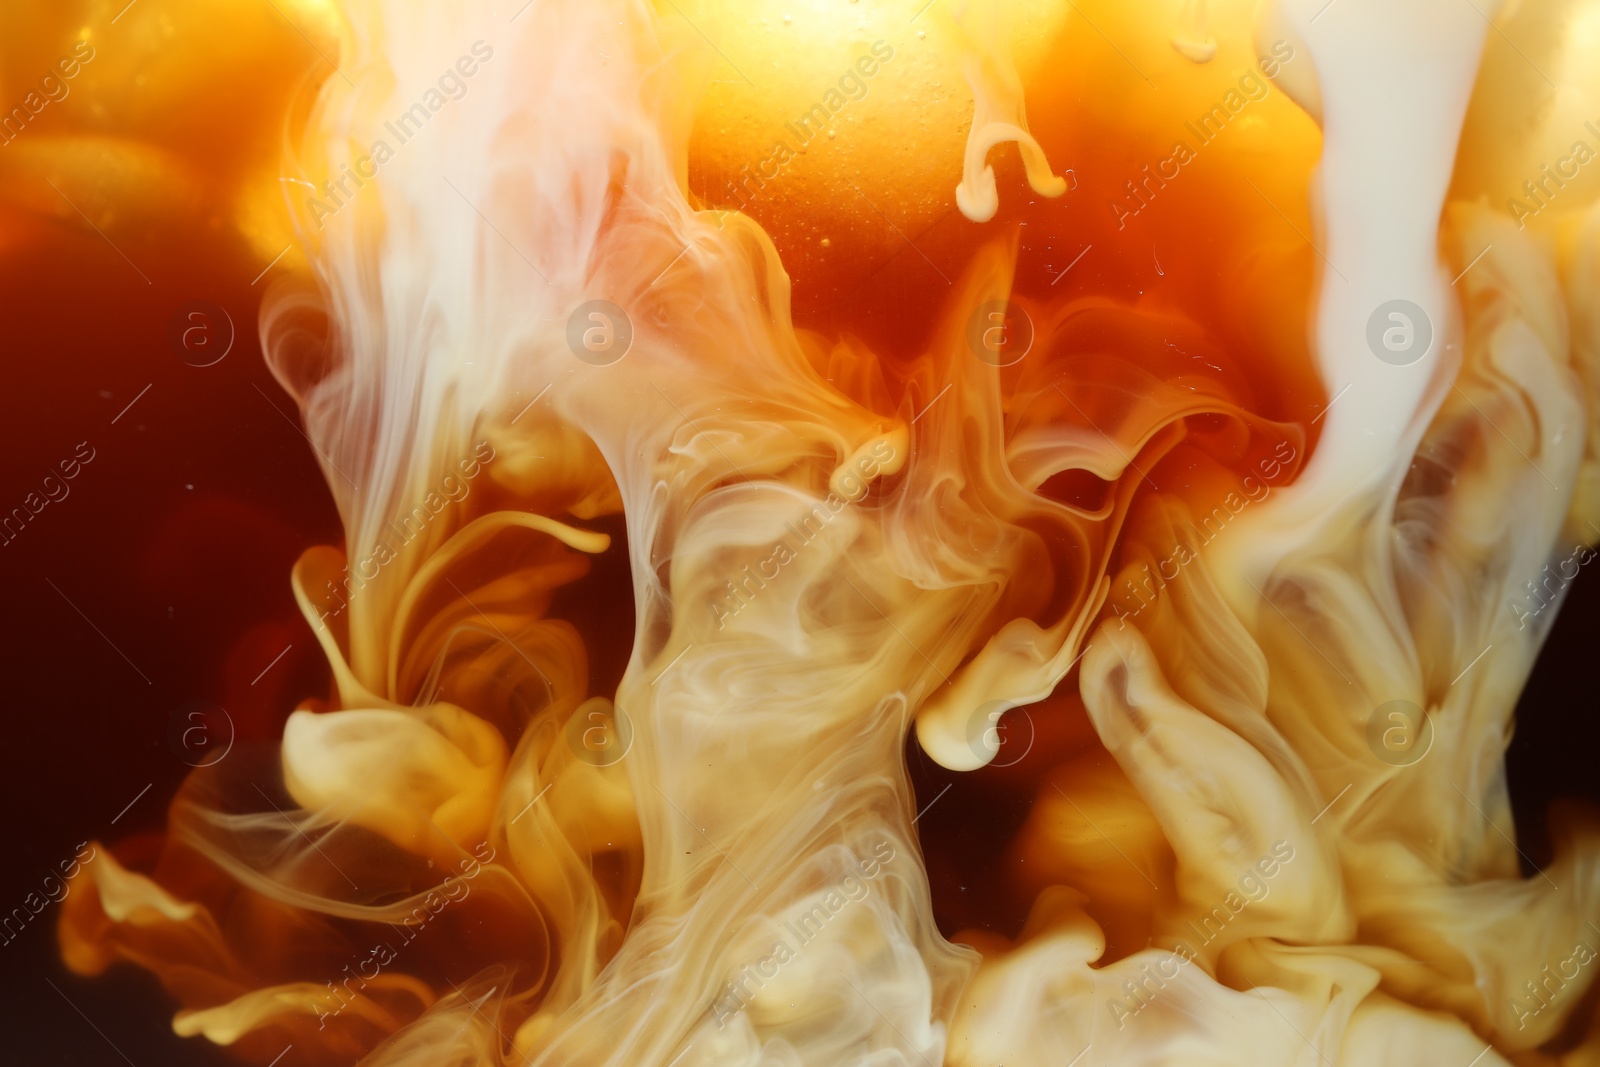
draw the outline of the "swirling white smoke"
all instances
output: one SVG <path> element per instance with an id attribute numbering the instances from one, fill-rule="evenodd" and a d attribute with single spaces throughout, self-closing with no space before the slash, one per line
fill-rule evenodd
<path id="1" fill-rule="evenodd" d="M 173 806 L 167 853 L 145 873 L 104 857 L 62 920 L 67 960 L 87 973 L 126 957 L 157 972 L 184 1005 L 175 1026 L 265 1059 L 286 1041 L 330 1063 L 421 1064 L 1445 1064 L 1600 1063 L 1589 964 L 1600 938 L 1600 836 L 1579 817 L 1561 824 L 1555 862 L 1529 878 L 1521 872 L 1501 763 L 1514 702 L 1550 620 L 1506 610 L 1559 546 L 1593 540 L 1597 432 L 1589 421 L 1600 363 L 1600 217 L 1573 208 L 1542 231 L 1520 229 L 1499 206 L 1451 197 L 1457 150 L 1492 24 L 1461 0 L 1283 2 L 1259 19 L 1258 50 L 1284 40 L 1300 57 L 1278 84 L 1323 130 L 1312 194 L 1321 269 L 1307 333 L 1327 405 L 1315 420 L 1269 417 L 1233 377 L 1176 382 L 1136 339 L 1189 328 L 1115 300 L 1040 311 L 1033 356 L 1004 370 L 972 356 L 969 311 L 1013 295 L 1016 239 L 998 231 L 969 256 L 923 352 L 905 361 L 794 327 L 786 272 L 771 238 L 748 216 L 706 209 L 687 188 L 689 142 L 712 56 L 684 12 L 626 0 L 540 1 L 482 34 L 468 4 L 349 3 L 340 65 L 358 79 L 324 84 L 294 164 L 307 176 L 374 170 L 373 132 L 452 68 L 471 92 L 430 112 L 427 148 L 392 146 L 359 196 L 302 214 L 318 289 L 277 294 L 263 331 L 275 374 L 298 400 L 346 524 L 347 546 L 307 554 L 294 580 L 334 671 L 335 693 L 293 714 L 282 740 L 280 797 L 246 789 L 234 763 L 198 772 Z M 1087 711 L 1095 752 L 1048 769 L 1017 848 L 1053 875 L 1015 939 L 980 932 L 948 942 L 936 927 L 904 755 L 907 735 L 943 766 L 969 771 L 995 755 L 987 708 L 1035 705 L 1069 690 Z M 964 166 L 943 183 L 974 221 L 1025 191 L 982 169 L 994 145 L 1015 141 L 1039 195 L 1066 191 L 1026 123 L 1021 77 L 984 13 L 957 11 L 976 110 Z M 1277 481 L 1203 550 L 1189 543 L 1213 487 L 1154 492 L 1140 468 L 1186 449 Z M 625 529 L 635 624 L 632 634 L 568 618 L 616 515 Z M 1401 366 L 1376 358 L 1366 339 L 1372 309 L 1399 297 L 1419 308 L 1435 338 L 1425 357 Z M 568 320 L 596 299 L 624 310 L 632 341 L 620 362 L 574 358 Z M 1418 760 L 1383 760 L 1368 743 L 1373 712 L 1397 701 L 1423 712 L 1432 747 Z M 471 456 L 483 488 L 442 502 L 403 544 L 389 532 Z M 591 685 L 595 641 L 632 646 L 614 694 Z M 1065 502 L 1048 486 L 1081 474 L 1107 486 L 1096 504 Z M 1164 580 L 1134 612 L 1118 590 L 1149 567 Z M 1105 339 L 1098 362 L 1055 359 L 1089 333 Z M 1105 958 L 1111 924 L 1148 946 Z M 450 934 L 412 947 L 405 933 L 432 923 Z"/>

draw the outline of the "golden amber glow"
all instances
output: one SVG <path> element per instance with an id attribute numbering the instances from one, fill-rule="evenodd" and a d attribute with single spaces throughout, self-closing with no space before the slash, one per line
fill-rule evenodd
<path id="1" fill-rule="evenodd" d="M 90 45 L 69 97 L 0 146 L 0 255 L 71 239 L 110 241 L 134 266 L 166 226 L 225 229 L 263 281 L 260 349 L 299 417 L 343 523 L 343 543 L 310 548 L 286 576 L 330 680 L 285 712 L 272 749 L 198 767 L 172 801 L 163 838 L 103 843 L 60 906 L 61 956 L 81 976 L 126 962 L 154 973 L 177 1006 L 172 1028 L 254 1062 L 401 1065 L 1048 1064 L 1589 1064 L 1600 1058 L 1591 962 L 1600 945 L 1600 834 L 1591 815 L 1553 815 L 1554 857 L 1542 872 L 1522 869 L 1502 763 L 1515 701 L 1555 614 L 1548 574 L 1587 559 L 1599 519 L 1600 81 L 1592 70 L 1600 0 L 1471 5 L 1463 0 L 883 0 L 533 0 L 527 6 L 393 0 L 216 5 L 174 1 L 8 15 L 7 79 Z"/>

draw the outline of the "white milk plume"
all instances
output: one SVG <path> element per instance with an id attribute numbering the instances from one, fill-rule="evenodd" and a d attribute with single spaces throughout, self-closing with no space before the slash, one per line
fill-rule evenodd
<path id="1" fill-rule="evenodd" d="M 1521 874 L 1502 763 L 1512 708 L 1553 612 L 1524 629 L 1504 607 L 1577 530 L 1572 489 L 1595 461 L 1586 422 L 1600 350 L 1600 219 L 1590 218 L 1564 262 L 1489 204 L 1445 204 L 1459 137 L 1495 11 L 1458 0 L 1284 0 L 1268 6 L 1260 31 L 1306 57 L 1282 86 L 1323 128 L 1313 199 L 1320 263 L 1311 348 L 1331 405 L 1299 479 L 1241 517 L 1159 609 L 1133 627 L 1106 617 L 1106 562 L 1128 495 L 1089 518 L 1041 495 L 1044 479 L 1070 468 L 1116 480 L 1128 464 L 1114 445 L 1002 419 L 995 369 L 970 358 L 959 317 L 941 328 L 918 375 L 923 397 L 954 387 L 916 420 L 861 368 L 845 389 L 790 324 L 789 281 L 766 234 L 743 215 L 699 211 L 685 196 L 684 160 L 705 45 L 672 9 L 623 0 L 537 0 L 490 36 L 468 4 L 350 0 L 344 71 L 324 85 L 298 163 L 320 174 L 367 153 L 371 131 L 464 54 L 477 55 L 469 93 L 437 110 L 425 149 L 396 146 L 376 180 L 323 228 L 303 217 L 337 354 L 304 339 L 319 300 L 280 295 L 263 328 L 277 375 L 298 399 L 348 530 L 346 552 L 308 553 L 296 575 L 308 616 L 327 610 L 317 592 L 481 445 L 497 509 L 457 513 L 376 567 L 382 576 L 318 632 L 335 670 L 338 709 L 295 712 L 282 743 L 288 814 L 198 797 L 174 807 L 174 833 L 253 892 L 321 918 L 402 922 L 441 870 L 462 870 L 542 954 L 533 973 L 496 970 L 447 983 L 414 976 L 403 953 L 339 1013 L 394 1033 L 362 1062 L 378 1067 L 532 1063 L 541 1067 L 1331 1065 L 1600 1063 L 1600 1038 L 1564 1057 L 1521 1058 L 1568 1027 L 1600 968 L 1581 966 L 1556 999 L 1522 987 L 1600 940 L 1600 835 L 1569 825 L 1544 873 Z M 1041 893 L 1019 938 L 981 953 L 936 929 L 904 754 L 907 734 L 945 768 L 973 770 L 996 754 L 973 714 L 1045 699 L 1075 668 L 1083 703 L 1117 772 L 1055 775 L 1032 816 L 1037 833 L 1083 816 L 1169 864 L 1146 948 L 1101 966 L 1107 936 L 1067 885 Z M 1025 124 L 1021 84 L 994 26 L 975 4 L 965 17 L 976 114 L 955 199 L 970 220 L 988 220 L 1006 195 L 985 160 L 996 143 L 1016 141 L 1034 192 L 1065 191 Z M 589 653 L 548 605 L 611 542 L 589 520 L 623 516 L 636 618 L 631 659 L 615 695 L 589 691 Z M 179 1015 L 179 1030 L 227 1043 L 293 1015 L 314 1029 L 327 1002 L 320 984 L 241 985 L 226 1003 Z M 224 952 L 215 920 L 109 859 L 92 870 L 107 923 L 138 919 Z M 1373 360 L 1365 335 L 1370 309 L 1396 296 L 1423 308 L 1436 332 L 1428 357 L 1404 367 Z M 1369 757 L 1368 713 L 1394 699 L 1426 709 L 1434 738 L 1426 761 L 1400 768 Z M 566 332 L 573 308 L 600 299 L 628 310 L 632 347 L 611 366 L 575 359 Z M 382 900 L 355 893 L 300 842 L 305 832 L 359 884 L 403 854 L 412 877 Z M 991 249 L 955 283 L 968 303 L 1007 296 L 1013 263 Z M 626 758 L 596 766 L 561 740 L 590 722 L 631 733 Z M 1032 579 L 1046 538 L 1077 545 L 1081 567 L 1051 594 Z M 1216 51 L 1204 2 L 1162 37 L 1199 63 Z M 519 708 L 528 724 L 515 734 L 467 707 Z M 1452 285 L 1453 267 L 1490 243 L 1500 252 Z"/>

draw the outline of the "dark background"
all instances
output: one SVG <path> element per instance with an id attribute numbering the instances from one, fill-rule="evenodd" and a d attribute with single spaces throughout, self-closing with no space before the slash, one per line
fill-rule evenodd
<path id="1" fill-rule="evenodd" d="M 304 547 L 338 541 L 339 521 L 293 404 L 266 369 L 257 343 L 256 310 L 282 265 L 251 284 L 270 258 L 211 232 L 171 233 L 149 244 L 117 242 L 137 270 L 100 236 L 60 226 L 56 238 L 25 258 L 0 256 L 0 330 L 8 380 L 0 393 L 0 506 L 7 514 L 85 440 L 94 450 L 62 501 L 48 504 L 0 553 L 0 632 L 4 633 L 5 729 L 0 745 L 8 859 L 0 873 L 0 899 L 9 913 L 86 840 L 110 842 L 162 830 L 167 803 L 189 768 L 169 739 L 169 723 L 192 700 L 225 707 L 239 746 L 269 743 L 298 699 L 325 691 L 327 670 L 289 591 L 289 569 Z M 151 977 L 127 967 L 90 982 L 69 974 L 58 960 L 53 904 L 0 950 L 0 1018 L 9 1062 L 49 1064 L 221 1064 L 228 1059 L 202 1039 L 179 1039 L 170 1030 L 171 1007 Z M 196 299 L 222 307 L 233 320 L 236 341 L 227 356 L 211 367 L 191 367 L 168 345 L 169 322 Z"/>

